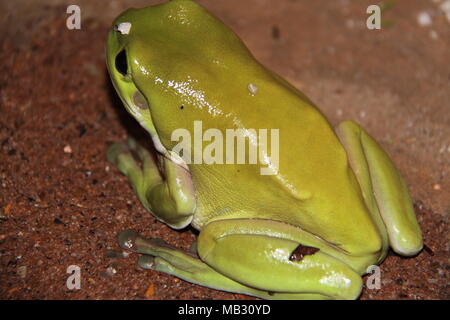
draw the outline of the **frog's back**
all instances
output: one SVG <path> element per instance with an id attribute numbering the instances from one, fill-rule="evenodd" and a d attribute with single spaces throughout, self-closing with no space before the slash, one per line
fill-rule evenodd
<path id="1" fill-rule="evenodd" d="M 336 243 L 354 251 L 350 244 L 362 242 L 377 243 L 378 233 L 364 203 L 359 186 L 349 166 L 346 153 L 329 123 L 317 108 L 301 93 L 285 81 L 255 62 L 254 66 L 249 63 L 242 72 L 225 74 L 217 78 L 226 83 L 228 96 L 220 105 L 225 111 L 208 124 L 213 127 L 221 128 L 267 130 L 267 140 L 277 131 L 279 136 L 278 151 L 278 164 L 273 163 L 279 171 L 272 175 L 261 175 L 261 169 L 268 166 L 264 164 L 258 166 L 245 164 L 200 166 L 192 166 L 195 186 L 199 189 L 199 213 L 193 221 L 200 226 L 212 218 L 231 218 L 245 216 L 255 218 L 275 219 L 314 230 L 317 235 L 325 239 L 333 237 Z M 269 141 L 268 154 L 269 158 L 275 158 Z M 369 231 L 363 234 L 350 232 L 362 228 Z M 219 91 L 212 91 L 213 94 L 221 95 Z"/>

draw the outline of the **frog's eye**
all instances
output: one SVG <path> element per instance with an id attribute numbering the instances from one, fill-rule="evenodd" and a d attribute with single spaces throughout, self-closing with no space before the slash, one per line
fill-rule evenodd
<path id="1" fill-rule="evenodd" d="M 123 76 L 127 76 L 128 74 L 128 68 L 126 50 L 124 49 L 118 53 L 115 60 L 115 64 L 117 71 L 123 75 Z"/>

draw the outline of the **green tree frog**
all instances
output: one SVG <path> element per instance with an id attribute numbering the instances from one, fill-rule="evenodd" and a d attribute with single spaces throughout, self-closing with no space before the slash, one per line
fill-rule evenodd
<path id="1" fill-rule="evenodd" d="M 355 122 L 345 121 L 333 129 L 324 116 L 306 96 L 278 75 L 262 66 L 253 56 L 235 33 L 192 0 L 174 0 L 146 8 L 128 10 L 116 18 L 108 35 L 107 50 L 107 66 L 113 83 L 126 109 L 150 135 L 157 152 L 156 158 L 133 140 L 111 145 L 107 156 L 128 178 L 143 205 L 159 220 L 176 229 L 191 225 L 200 232 L 193 252 L 183 252 L 157 239 L 145 239 L 129 229 L 118 234 L 121 247 L 140 253 L 139 264 L 143 267 L 167 273 L 191 282 L 215 289 L 245 294 L 267 299 L 356 299 L 361 293 L 363 276 L 369 266 L 381 263 L 390 247 L 398 254 L 408 256 L 416 255 L 423 247 L 421 234 L 406 185 L 394 164 L 376 141 Z M 178 142 L 172 140 L 172 133 L 179 128 L 193 130 L 193 121 L 201 121 L 204 130 L 212 128 L 223 132 L 228 129 L 242 129 L 243 134 L 259 128 L 279 130 L 278 164 L 273 174 L 261 174 L 262 161 L 257 164 L 188 163 L 173 150 Z M 257 143 L 247 134 L 248 144 Z M 191 153 L 201 152 L 192 148 Z"/>

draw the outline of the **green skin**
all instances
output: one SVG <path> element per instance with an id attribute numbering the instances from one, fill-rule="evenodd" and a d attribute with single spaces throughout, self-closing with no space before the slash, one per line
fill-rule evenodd
<path id="1" fill-rule="evenodd" d="M 108 157 L 129 179 L 143 205 L 158 219 L 176 229 L 181 229 L 190 224 L 200 232 L 194 253 L 182 252 L 157 239 L 145 240 L 132 231 L 124 231 L 118 236 L 121 246 L 143 254 L 139 260 L 140 266 L 171 274 L 188 281 L 212 288 L 270 299 L 355 299 L 361 294 L 362 276 L 370 265 L 381 263 L 390 247 L 397 253 L 406 256 L 416 255 L 424 245 L 407 188 L 397 169 L 378 143 L 357 124 L 350 121 L 341 122 L 335 130 L 310 100 L 286 81 L 257 62 L 242 42 L 229 28 L 192 0 L 173 0 L 161 5 L 126 11 L 115 20 L 108 37 L 107 64 L 112 81 L 126 108 L 150 134 L 158 153 L 156 160 L 134 141 L 114 144 L 108 151 Z M 239 164 L 186 164 L 171 150 L 179 142 L 171 141 L 171 133 L 178 128 L 192 129 L 194 120 L 202 120 L 203 129 L 216 128 L 223 132 L 227 129 L 250 128 L 279 129 L 279 172 L 274 175 L 260 175 L 261 165 Z M 292 259 L 293 251 L 314 247 L 300 258 Z M 258 88 L 256 95 L 247 89 L 250 83 Z M 137 164 L 132 154 L 138 154 L 142 165 Z"/>

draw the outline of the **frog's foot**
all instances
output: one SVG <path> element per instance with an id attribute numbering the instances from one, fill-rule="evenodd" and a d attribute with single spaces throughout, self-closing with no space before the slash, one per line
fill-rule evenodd
<path id="1" fill-rule="evenodd" d="M 417 254 L 423 246 L 420 228 L 417 222 L 408 190 L 403 179 L 393 163 L 377 142 L 358 125 L 351 121 L 346 121 L 339 124 L 336 131 L 347 153 L 351 167 L 360 185 L 366 204 L 379 228 L 381 234 L 388 238 L 390 246 L 399 254 L 409 256 Z"/>
<path id="2" fill-rule="evenodd" d="M 126 230 L 119 234 L 119 242 L 122 248 L 142 254 L 137 262 L 142 268 L 155 270 L 169 274 L 190 282 L 214 289 L 231 292 L 244 294 L 267 299 L 309 299 L 307 300 L 329 299 L 330 297 L 321 294 L 313 293 L 270 292 L 266 290 L 260 290 L 235 281 L 216 271 L 207 264 L 200 260 L 197 254 L 190 252 L 184 252 L 171 246 L 159 239 L 145 239 L 141 237 L 136 233 L 130 230 Z M 295 279 L 295 273 L 292 278 Z M 256 265 L 255 272 L 258 268 Z M 242 253 L 247 255 L 247 252 Z"/>
<path id="3" fill-rule="evenodd" d="M 128 177 L 131 184 L 145 208 L 154 214 L 156 218 L 166 223 L 177 230 L 185 227 L 190 224 L 196 204 L 195 193 L 189 171 L 158 154 L 158 158 L 162 163 L 163 174 L 162 175 L 154 158 L 145 148 L 141 146 L 134 140 L 129 138 L 128 143 L 115 143 L 107 150 L 107 157 L 108 161 L 116 165 L 121 172 Z M 139 165 L 135 158 L 140 159 L 141 165 Z"/>

